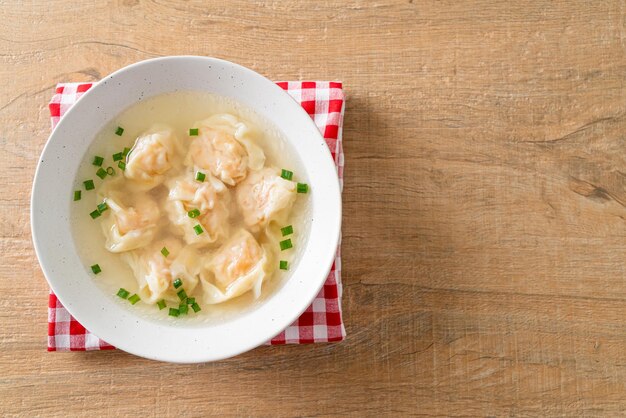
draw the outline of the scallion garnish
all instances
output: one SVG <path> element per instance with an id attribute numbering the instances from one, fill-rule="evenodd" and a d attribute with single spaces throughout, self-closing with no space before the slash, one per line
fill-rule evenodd
<path id="1" fill-rule="evenodd" d="M 188 305 L 185 303 L 181 303 L 178 309 L 180 314 L 183 315 L 187 314 L 188 312 Z"/>
<path id="2" fill-rule="evenodd" d="M 199 132 L 199 129 L 197 128 L 190 128 L 189 131 L 189 136 L 198 136 Z"/>
<path id="3" fill-rule="evenodd" d="M 169 253 L 170 254 L 167 248 L 165 247 L 164 246 L 161 250 L 161 254 L 165 257 L 168 257 Z"/>
<path id="4" fill-rule="evenodd" d="M 109 166 L 106 171 L 107 174 L 111 176 L 115 175 L 115 169 L 114 171 L 113 167 Z"/>
<path id="5" fill-rule="evenodd" d="M 199 312 L 201 310 L 200 306 L 196 303 L 194 302 L 191 306 L 194 312 L 195 313 Z"/>
<path id="6" fill-rule="evenodd" d="M 174 308 L 169 308 L 169 312 L 168 314 L 169 316 L 178 317 L 180 314 L 179 310 Z"/>
<path id="7" fill-rule="evenodd" d="M 297 183 L 297 193 L 307 193 L 308 191 L 308 184 L 304 183 Z"/>
<path id="8" fill-rule="evenodd" d="M 159 309 L 160 310 L 164 309 L 167 305 L 166 306 L 166 301 L 163 299 L 162 299 L 157 302 L 157 305 Z"/>
<path id="9" fill-rule="evenodd" d="M 96 166 L 101 166 L 104 160 L 104 158 L 100 156 L 94 156 L 94 158 L 92 164 Z"/>
<path id="10" fill-rule="evenodd" d="M 126 147 L 123 150 L 122 155 L 125 157 L 129 154 L 130 150 L 130 148 Z"/>
<path id="11" fill-rule="evenodd" d="M 123 299 L 127 299 L 130 294 L 126 289 L 122 288 L 120 288 L 117 293 L 117 297 L 118 296 Z"/>
<path id="12" fill-rule="evenodd" d="M 134 294 L 128 298 L 128 301 L 133 305 L 140 301 L 140 296 L 136 294 Z"/>
<path id="13" fill-rule="evenodd" d="M 118 126 L 115 132 L 116 135 L 121 136 L 122 136 L 122 135 L 124 131 L 124 129 L 123 128 Z"/>
<path id="14" fill-rule="evenodd" d="M 120 152 L 112 155 L 113 161 L 119 161 L 123 159 L 124 157 L 123 153 L 121 152 Z"/>
<path id="15" fill-rule="evenodd" d="M 281 228 L 281 232 L 282 236 L 286 236 L 291 234 L 293 233 L 293 229 L 292 225 L 288 225 L 288 226 Z"/>
<path id="16" fill-rule="evenodd" d="M 280 243 L 279 243 L 281 251 L 283 251 L 292 248 L 292 243 L 291 239 L 287 239 L 287 240 L 280 241 Z"/>
<path id="17" fill-rule="evenodd" d="M 83 182 L 85 189 L 85 190 L 90 191 L 88 190 L 93 190 L 95 187 L 93 180 L 88 180 Z"/>
<path id="18" fill-rule="evenodd" d="M 102 211 L 103 212 L 108 209 L 108 206 L 106 202 L 103 202 L 97 205 L 97 207 L 98 213 L 99 211 L 102 215 Z"/>
<path id="19" fill-rule="evenodd" d="M 81 192 L 80 190 L 76 190 L 75 192 L 74 190 L 74 196 L 73 200 L 76 201 L 82 200 L 81 199 Z"/>
<path id="20" fill-rule="evenodd" d="M 280 260 L 279 264 L 279 268 L 282 270 L 288 270 L 288 262 L 285 260 Z"/>
<path id="21" fill-rule="evenodd" d="M 188 211 L 188 216 L 191 218 L 195 218 L 197 217 L 202 213 L 198 210 L 200 209 L 194 209 L 190 211 Z"/>
<path id="22" fill-rule="evenodd" d="M 107 175 L 107 170 L 102 169 L 104 168 L 99 168 L 96 173 L 96 174 L 99 178 L 104 179 Z"/>
<path id="23" fill-rule="evenodd" d="M 91 266 L 91 269 L 94 274 L 98 274 L 102 271 L 99 265 L 97 264 L 95 264 Z"/>
<path id="24" fill-rule="evenodd" d="M 293 172 L 290 171 L 285 169 L 282 169 L 281 172 L 281 177 L 287 180 L 292 180 L 293 176 Z"/>
<path id="25" fill-rule="evenodd" d="M 190 297 L 192 298 L 187 298 L 186 304 L 187 303 L 189 305 L 193 304 L 194 302 L 195 304 L 195 297 Z"/>
<path id="26" fill-rule="evenodd" d="M 91 212 L 90 211 L 90 216 L 93 218 L 91 219 L 95 219 L 101 216 L 101 214 L 99 210 L 97 209 Z"/>
<path id="27" fill-rule="evenodd" d="M 179 278 L 178 278 L 174 280 L 173 284 L 174 288 L 178 289 L 178 288 L 182 286 L 182 280 Z"/>
<path id="28" fill-rule="evenodd" d="M 204 232 L 202 226 L 199 224 L 198 224 L 193 227 L 193 228 L 197 236 L 203 233 Z"/>
<path id="29" fill-rule="evenodd" d="M 195 179 L 200 182 L 204 182 L 206 175 L 203 173 L 199 171 L 196 173 L 196 177 Z"/>
<path id="30" fill-rule="evenodd" d="M 119 161 L 118 163 L 118 167 L 123 171 L 124 171 L 126 167 L 126 163 L 123 161 Z"/>
<path id="31" fill-rule="evenodd" d="M 184 289 L 182 289 L 176 293 L 181 301 L 185 301 L 187 299 L 187 295 Z"/>

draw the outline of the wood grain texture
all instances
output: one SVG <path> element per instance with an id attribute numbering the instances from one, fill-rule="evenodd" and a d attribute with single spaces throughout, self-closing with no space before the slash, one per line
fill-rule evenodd
<path id="1" fill-rule="evenodd" d="M 317 1 L 251 2 L 216 0 L 212 2 L 142 1 L 32 1 L 0 3 L 0 400 L 1 416 L 116 416 L 127 415 L 166 416 L 373 416 L 444 415 L 467 416 L 614 416 L 626 414 L 626 5 L 625 1 Z M 119 352 L 50 354 L 45 351 L 47 286 L 34 255 L 29 230 L 29 195 L 36 162 L 49 133 L 47 103 L 57 82 L 92 80 L 140 59 L 173 54 L 194 54 L 221 57 L 246 65 L 273 79 L 338 79 L 344 81 L 348 97 L 345 124 L 346 175 L 343 256 L 347 340 L 339 344 L 258 348 L 239 357 L 212 364 L 187 366 L 160 364 Z"/>

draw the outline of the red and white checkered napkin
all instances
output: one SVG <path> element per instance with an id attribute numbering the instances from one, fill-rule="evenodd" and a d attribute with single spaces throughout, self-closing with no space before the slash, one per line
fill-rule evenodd
<path id="1" fill-rule="evenodd" d="M 345 336 L 345 329 L 342 321 L 341 304 L 342 289 L 341 280 L 341 259 L 339 245 L 335 259 L 324 286 L 311 305 L 296 321 L 266 344 L 273 345 L 342 341 Z M 290 81 L 277 83 L 301 105 L 313 119 L 329 147 L 337 168 L 340 183 L 343 184 L 343 174 L 344 158 L 342 146 L 342 130 L 344 107 L 344 96 L 341 83 L 320 81 L 314 82 L 294 82 Z M 77 351 L 113 349 L 113 347 L 92 334 L 76 321 L 62 305 L 52 291 L 49 298 L 48 319 L 48 351 Z M 58 85 L 49 106 L 53 128 L 68 109 L 91 87 L 94 83 L 66 83 Z"/>

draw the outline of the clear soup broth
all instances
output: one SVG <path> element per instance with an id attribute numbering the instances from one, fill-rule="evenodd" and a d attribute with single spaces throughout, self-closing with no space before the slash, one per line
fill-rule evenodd
<path id="1" fill-rule="evenodd" d="M 80 200 L 73 201 L 71 213 L 75 242 L 86 269 L 103 291 L 103 297 L 110 297 L 140 315 L 159 321 L 174 321 L 180 324 L 202 324 L 212 321 L 225 321 L 262 303 L 287 280 L 306 244 L 310 222 L 305 172 L 295 153 L 279 131 L 268 121 L 245 106 L 228 98 L 200 92 L 174 92 L 143 100 L 122 112 L 100 132 L 82 161 L 76 176 L 75 191 L 80 190 Z M 92 180 L 94 188 L 87 191 L 84 181 Z M 96 274 L 90 268 L 96 264 L 101 271 Z"/>

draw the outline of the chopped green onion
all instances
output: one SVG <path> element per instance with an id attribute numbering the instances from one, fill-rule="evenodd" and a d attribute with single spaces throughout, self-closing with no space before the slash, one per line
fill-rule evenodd
<path id="1" fill-rule="evenodd" d="M 107 174 L 111 176 L 115 175 L 115 170 L 113 169 L 114 168 L 109 166 L 106 171 Z"/>
<path id="2" fill-rule="evenodd" d="M 196 303 L 193 303 L 191 306 L 194 312 L 195 313 L 199 312 L 201 310 L 200 306 Z"/>
<path id="3" fill-rule="evenodd" d="M 169 308 L 169 316 L 178 317 L 180 314 L 179 310 L 174 308 Z"/>
<path id="4" fill-rule="evenodd" d="M 280 260 L 279 267 L 282 270 L 288 270 L 288 262 L 285 260 Z"/>
<path id="5" fill-rule="evenodd" d="M 101 166 L 104 160 L 104 158 L 100 156 L 94 156 L 94 158 L 92 164 L 96 166 Z"/>
<path id="6" fill-rule="evenodd" d="M 182 286 L 182 280 L 179 278 L 178 278 L 174 280 L 173 284 L 174 288 L 178 289 L 178 288 Z"/>
<path id="7" fill-rule="evenodd" d="M 178 309 L 180 314 L 184 315 L 188 313 L 188 305 L 185 303 L 181 303 Z"/>
<path id="8" fill-rule="evenodd" d="M 95 264 L 91 266 L 91 269 L 94 274 L 98 274 L 102 271 L 99 265 L 97 264 Z"/>
<path id="9" fill-rule="evenodd" d="M 181 289 L 181 290 L 177 292 L 177 294 L 180 300 L 183 301 L 187 299 L 187 295 L 184 289 Z"/>
<path id="10" fill-rule="evenodd" d="M 308 191 L 308 185 L 305 183 L 297 183 L 297 193 L 307 193 Z"/>
<path id="11" fill-rule="evenodd" d="M 135 305 L 140 299 L 139 295 L 135 294 L 134 294 L 128 298 L 128 301 L 133 305 Z"/>
<path id="12" fill-rule="evenodd" d="M 157 302 L 157 305 L 159 309 L 160 310 L 164 309 L 167 305 L 166 306 L 166 301 L 163 299 L 162 299 Z"/>
<path id="13" fill-rule="evenodd" d="M 91 215 L 92 219 L 95 219 L 102 215 L 101 214 L 99 210 L 97 209 L 93 211 L 90 213 L 90 217 Z"/>
<path id="14" fill-rule="evenodd" d="M 198 224 L 193 227 L 193 228 L 196 233 L 196 235 L 199 235 L 203 233 L 204 232 L 202 226 L 199 224 Z"/>
<path id="15" fill-rule="evenodd" d="M 200 209 L 194 209 L 188 212 L 188 216 L 191 218 L 195 218 L 201 214 L 202 213 L 198 210 Z"/>
<path id="16" fill-rule="evenodd" d="M 292 248 L 293 245 L 292 244 L 291 239 L 286 239 L 288 240 L 284 240 L 279 243 L 281 251 Z"/>
<path id="17" fill-rule="evenodd" d="M 123 299 L 127 299 L 130 294 L 126 289 L 122 288 L 120 288 L 117 293 L 117 297 L 118 296 Z"/>
<path id="18" fill-rule="evenodd" d="M 118 167 L 123 171 L 124 171 L 126 167 L 126 163 L 123 161 L 119 161 L 118 163 Z"/>
<path id="19" fill-rule="evenodd" d="M 118 126 L 115 132 L 116 135 L 121 136 L 122 136 L 122 135 L 124 131 L 124 129 L 123 128 Z"/>
<path id="20" fill-rule="evenodd" d="M 103 202 L 99 204 L 98 203 L 97 208 L 98 212 L 102 213 L 103 212 L 108 209 L 108 206 L 106 202 Z"/>
<path id="21" fill-rule="evenodd" d="M 85 190 L 90 191 L 88 190 L 93 190 L 95 187 L 93 180 L 88 180 L 83 182 L 85 189 Z"/>
<path id="22" fill-rule="evenodd" d="M 293 233 L 293 229 L 292 225 L 288 225 L 288 226 L 281 228 L 282 237 L 283 236 L 285 236 L 289 235 Z"/>
<path id="23" fill-rule="evenodd" d="M 161 254 L 165 257 L 168 257 L 169 253 L 170 254 L 167 248 L 165 247 L 164 246 L 161 250 Z"/>
<path id="24" fill-rule="evenodd" d="M 119 161 L 123 159 L 124 157 L 123 153 L 121 152 L 120 152 L 112 155 L 113 161 Z"/>
<path id="25" fill-rule="evenodd" d="M 75 192 L 74 190 L 74 196 L 73 200 L 76 201 L 82 200 L 81 199 L 81 192 L 80 190 L 76 190 Z"/>
<path id="26" fill-rule="evenodd" d="M 199 132 L 199 129 L 197 128 L 190 128 L 189 131 L 189 136 L 198 136 Z"/>
<path id="27" fill-rule="evenodd" d="M 126 147 L 123 150 L 122 155 L 125 157 L 129 154 L 130 150 L 130 148 Z"/>
<path id="28" fill-rule="evenodd" d="M 96 174 L 99 178 L 104 179 L 107 175 L 107 171 L 102 168 L 99 168 L 96 173 Z"/>
<path id="29" fill-rule="evenodd" d="M 203 173 L 199 171 L 196 174 L 196 175 L 195 179 L 200 182 L 204 182 L 206 175 Z"/>
<path id="30" fill-rule="evenodd" d="M 194 302 L 195 304 L 195 297 L 190 297 L 192 298 L 187 298 L 186 304 L 187 303 L 189 305 L 193 304 Z"/>
<path id="31" fill-rule="evenodd" d="M 287 180 L 292 180 L 293 176 L 293 172 L 290 171 L 285 169 L 282 169 L 281 172 L 281 177 Z"/>

